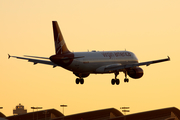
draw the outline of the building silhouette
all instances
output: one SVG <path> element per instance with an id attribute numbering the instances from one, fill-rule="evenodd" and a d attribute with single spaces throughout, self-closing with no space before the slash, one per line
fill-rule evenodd
<path id="1" fill-rule="evenodd" d="M 110 108 L 97 110 L 91 111 L 75 114 L 65 116 L 60 112 L 59 111 L 54 109 L 50 109 L 32 112 L 27 113 L 18 115 L 11 116 L 7 116 L 7 117 L 2 114 L 0 114 L 0 118 L 2 117 L 8 120 L 180 120 L 180 110 L 174 107 L 169 107 L 171 108 L 166 108 L 148 111 L 136 113 L 134 114 L 123 115 L 120 111 L 114 108 Z"/>
<path id="2" fill-rule="evenodd" d="M 22 106 L 20 102 L 19 105 L 16 106 L 16 109 L 13 110 L 13 114 L 16 115 L 26 114 L 27 112 L 27 110 L 23 108 L 25 107 L 23 105 Z"/>

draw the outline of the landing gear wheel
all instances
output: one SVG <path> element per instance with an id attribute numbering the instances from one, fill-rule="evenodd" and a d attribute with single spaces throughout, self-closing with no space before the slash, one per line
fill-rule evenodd
<path id="1" fill-rule="evenodd" d="M 76 78 L 76 82 L 75 80 L 76 84 L 80 84 L 78 83 L 83 84 L 84 84 L 84 79 Z"/>
<path id="2" fill-rule="evenodd" d="M 116 82 L 116 80 L 114 79 L 113 80 L 112 78 L 111 83 L 113 86 Z"/>
<path id="3" fill-rule="evenodd" d="M 112 85 L 116 85 L 114 84 L 119 85 L 120 84 L 120 80 L 118 79 L 112 79 L 111 82 Z"/>
<path id="4" fill-rule="evenodd" d="M 116 85 L 119 85 L 120 84 L 120 80 L 118 79 L 116 79 Z"/>
<path id="5" fill-rule="evenodd" d="M 80 80 L 79 78 L 76 78 L 76 84 L 79 84 Z"/>
<path id="6" fill-rule="evenodd" d="M 84 79 L 80 79 L 80 83 L 83 84 L 84 84 Z"/>
<path id="7" fill-rule="evenodd" d="M 126 78 L 125 77 L 124 82 L 129 82 L 129 80 L 130 79 Z"/>

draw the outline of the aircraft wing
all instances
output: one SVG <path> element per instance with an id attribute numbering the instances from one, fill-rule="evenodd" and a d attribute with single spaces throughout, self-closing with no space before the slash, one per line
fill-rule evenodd
<path id="1" fill-rule="evenodd" d="M 137 66 L 141 66 L 145 65 L 148 66 L 152 64 L 163 62 L 168 61 L 170 61 L 170 57 L 168 55 L 168 58 L 164 59 L 155 60 L 151 61 L 143 62 L 138 63 L 128 64 L 116 66 L 112 67 L 114 66 L 110 67 L 112 66 L 108 67 L 107 66 L 104 70 L 104 72 L 114 71 L 118 71 L 128 68 L 132 68 Z"/>
<path id="2" fill-rule="evenodd" d="M 41 57 L 29 56 L 25 57 L 11 56 L 8 54 L 8 58 L 12 57 L 15 58 L 19 59 L 28 60 L 28 62 L 31 62 L 35 64 L 33 65 L 40 63 L 40 64 L 53 65 L 51 66 L 55 67 L 59 65 L 53 63 L 53 62 L 46 60 L 40 60 L 43 59 L 48 59 L 50 58 Z M 28 57 L 40 58 L 42 59 L 37 59 L 27 58 Z"/>
<path id="3" fill-rule="evenodd" d="M 79 58 L 83 58 L 85 56 L 80 56 L 76 57 L 71 57 L 73 58 L 69 57 L 61 58 L 61 60 L 76 59 Z M 38 58 L 43 59 L 48 59 L 49 61 L 49 58 L 45 57 L 34 56 L 24 55 L 26 57 Z"/>

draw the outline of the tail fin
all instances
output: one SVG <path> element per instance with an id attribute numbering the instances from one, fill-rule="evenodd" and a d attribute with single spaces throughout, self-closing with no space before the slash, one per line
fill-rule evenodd
<path id="1" fill-rule="evenodd" d="M 61 54 L 70 52 L 67 47 L 66 45 L 63 37 L 59 27 L 57 21 L 52 21 L 53 27 L 54 36 L 55 48 L 56 54 Z"/>

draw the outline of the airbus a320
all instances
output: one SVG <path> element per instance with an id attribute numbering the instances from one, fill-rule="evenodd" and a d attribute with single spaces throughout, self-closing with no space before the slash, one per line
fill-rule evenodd
<path id="1" fill-rule="evenodd" d="M 111 80 L 111 84 L 114 85 L 119 85 L 120 81 L 117 77 L 119 74 L 119 72 L 123 72 L 125 76 L 124 81 L 125 82 L 129 82 L 128 76 L 135 79 L 141 78 L 143 75 L 143 69 L 138 66 L 148 65 L 168 61 L 170 60 L 170 57 L 163 59 L 156 60 L 144 62 L 138 62 L 138 60 L 134 53 L 129 51 L 102 51 L 82 52 L 71 52 L 67 47 L 62 34 L 58 25 L 57 21 L 52 21 L 53 30 L 54 36 L 55 50 L 56 54 L 49 57 L 45 57 L 33 56 L 24 55 L 24 57 L 12 56 L 8 54 L 8 58 L 12 57 L 15 58 L 24 60 L 28 60 L 28 62 L 31 62 L 35 64 L 44 64 L 53 66 L 53 68 L 59 66 L 73 72 L 73 74 L 77 76 L 76 81 L 75 79 L 76 84 L 84 84 L 84 78 L 89 76 L 91 74 L 97 74 L 114 73 L 115 77 Z"/>

